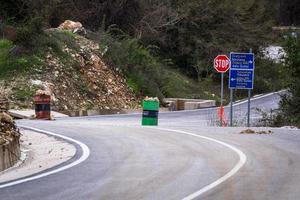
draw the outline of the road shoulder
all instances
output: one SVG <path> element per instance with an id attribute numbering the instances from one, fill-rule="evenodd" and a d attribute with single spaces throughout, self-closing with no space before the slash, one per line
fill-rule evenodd
<path id="1" fill-rule="evenodd" d="M 0 183 L 8 182 L 14 180 L 29 176 L 43 171 L 56 166 L 65 162 L 72 158 L 76 153 L 76 149 L 73 145 L 62 140 L 59 140 L 55 137 L 32 131 L 27 130 L 23 130 L 21 138 L 21 147 L 24 161 L 20 161 L 14 166 L 0 173 Z"/>

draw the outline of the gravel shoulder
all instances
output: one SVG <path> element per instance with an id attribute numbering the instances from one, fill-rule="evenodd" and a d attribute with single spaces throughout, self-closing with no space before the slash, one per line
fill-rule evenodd
<path id="1" fill-rule="evenodd" d="M 73 145 L 66 142 L 47 135 L 27 130 L 23 130 L 21 138 L 21 148 L 24 161 L 20 161 L 14 166 L 0 173 L 0 183 L 2 183 L 32 175 L 53 167 L 58 165 L 72 158 L 76 153 L 76 149 Z"/>

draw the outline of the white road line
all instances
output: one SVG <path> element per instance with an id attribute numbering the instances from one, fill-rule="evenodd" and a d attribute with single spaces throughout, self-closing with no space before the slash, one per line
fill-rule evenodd
<path id="1" fill-rule="evenodd" d="M 224 146 L 232 150 L 236 153 L 237 153 L 239 157 L 239 161 L 238 162 L 234 167 L 234 168 L 230 170 L 230 171 L 220 178 L 212 183 L 189 195 L 188 196 L 183 198 L 183 200 L 191 200 L 196 198 L 200 196 L 206 192 L 214 188 L 227 180 L 231 177 L 235 175 L 244 165 L 246 163 L 247 159 L 246 155 L 240 150 L 237 148 L 231 145 L 221 141 L 208 137 L 195 134 L 184 131 L 170 129 L 162 128 L 154 128 L 160 130 L 174 132 L 196 137 L 199 138 L 215 142 Z"/>
<path id="2" fill-rule="evenodd" d="M 42 133 L 56 137 L 62 138 L 63 139 L 77 144 L 81 147 L 82 151 L 82 154 L 80 158 L 73 162 L 60 168 L 47 172 L 36 175 L 34 175 L 30 177 L 21 179 L 4 184 L 0 185 L 0 189 L 3 188 L 4 188 L 27 182 L 34 180 L 51 175 L 65 170 L 73 167 L 83 162 L 89 157 L 90 153 L 88 146 L 81 142 L 74 139 L 70 138 L 66 136 L 60 135 L 52 132 L 46 131 L 39 129 L 34 128 L 25 126 L 19 126 L 19 127 L 34 131 L 40 132 Z"/>

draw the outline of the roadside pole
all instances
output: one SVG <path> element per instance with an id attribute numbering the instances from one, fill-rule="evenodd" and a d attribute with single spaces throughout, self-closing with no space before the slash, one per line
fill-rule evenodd
<path id="1" fill-rule="evenodd" d="M 248 113 L 247 120 L 247 127 L 250 127 L 250 114 L 251 100 L 250 102 L 251 98 L 251 89 L 248 89 L 248 111 L 247 115 Z"/>
<path id="2" fill-rule="evenodd" d="M 223 110 L 223 105 L 224 91 L 224 73 L 221 73 L 221 126 L 223 126 L 223 112 L 222 114 Z"/>
<path id="3" fill-rule="evenodd" d="M 230 125 L 232 128 L 233 124 L 233 89 L 230 89 Z"/>
<path id="4" fill-rule="evenodd" d="M 224 73 L 225 73 L 229 70 L 230 66 L 230 59 L 226 56 L 228 55 L 218 55 L 214 60 L 214 68 L 215 68 L 217 72 L 221 73 L 221 100 L 220 104 L 221 104 L 220 108 L 218 111 L 218 116 L 220 120 L 220 124 L 221 126 L 225 126 L 226 124 L 224 114 L 223 102 L 224 96 Z"/>
<path id="5" fill-rule="evenodd" d="M 248 89 L 248 111 L 247 116 L 248 114 L 247 119 L 247 127 L 250 127 L 250 117 L 251 103 L 251 89 Z M 250 53 L 252 53 L 252 47 L 249 52 Z"/>
<path id="6" fill-rule="evenodd" d="M 250 53 L 241 53 L 231 52 L 230 55 L 231 65 L 229 75 L 229 88 L 231 89 L 230 94 L 231 103 L 230 104 L 230 124 L 232 127 L 233 123 L 233 90 L 236 89 L 243 89 L 247 91 L 248 91 L 248 107 L 246 115 L 247 119 L 246 126 L 250 127 L 251 123 L 250 125 L 251 97 L 251 93 L 254 87 L 254 80 L 255 60 L 255 56 L 252 52 L 252 49 L 250 49 Z"/>

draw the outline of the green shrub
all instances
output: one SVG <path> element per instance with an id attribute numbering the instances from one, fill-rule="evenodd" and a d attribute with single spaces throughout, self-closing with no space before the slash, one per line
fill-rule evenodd
<path id="1" fill-rule="evenodd" d="M 16 88 L 13 88 L 14 93 L 13 95 L 15 99 L 21 101 L 25 101 L 29 99 L 33 98 L 34 95 L 36 91 L 36 88 L 35 87 L 31 87 L 26 85 Z"/>
<path id="2" fill-rule="evenodd" d="M 170 72 L 165 80 L 165 82 L 163 88 L 163 92 L 166 96 L 171 97 L 186 97 L 187 94 L 191 92 L 189 89 L 190 84 L 188 80 L 187 80 L 178 73 L 172 72 Z"/>
<path id="3" fill-rule="evenodd" d="M 13 43 L 11 41 L 7 40 L 0 40 L 0 65 L 1 71 L 3 70 L 3 66 L 7 66 L 9 63 L 9 51 L 11 47 L 12 49 Z"/>
<path id="4" fill-rule="evenodd" d="M 15 44 L 23 46 L 28 49 L 32 51 L 36 50 L 37 44 L 41 43 L 38 41 L 43 40 L 44 33 L 43 30 L 44 26 L 42 18 L 35 17 L 37 18 L 32 18 L 23 23 L 17 27 L 17 33 L 16 38 L 14 42 Z"/>
<path id="5" fill-rule="evenodd" d="M 286 50 L 287 53 L 285 67 L 286 65 L 286 72 L 288 75 L 287 84 L 288 92 L 283 98 L 281 102 L 281 110 L 283 114 L 287 117 L 289 123 L 296 126 L 300 127 L 300 72 L 300 39 L 296 37 L 292 37 L 290 38 L 289 38 L 287 43 Z"/>
<path id="6" fill-rule="evenodd" d="M 12 74 L 14 73 L 27 71 L 30 67 L 35 65 L 39 63 L 39 61 L 37 57 L 33 55 L 29 55 L 17 56 L 10 55 L 10 52 L 14 46 L 12 42 L 8 40 L 0 40 L 0 77 L 3 78 L 11 77 Z M 9 74 L 10 76 L 6 76 Z"/>
<path id="7" fill-rule="evenodd" d="M 127 36 L 115 37 L 107 32 L 100 32 L 96 35 L 92 35 L 91 39 L 98 41 L 100 48 L 104 54 L 103 59 L 111 66 L 120 69 L 120 71 L 126 75 L 127 79 L 127 83 L 133 90 L 136 94 L 146 96 L 156 96 L 162 99 L 165 97 L 176 97 L 199 98 L 214 98 L 209 92 L 205 93 L 203 92 L 206 86 L 204 83 L 200 88 L 197 82 L 187 78 L 178 71 L 174 69 L 173 62 L 169 59 L 162 59 L 156 56 L 157 47 L 150 46 L 146 47 L 142 46 L 136 39 Z"/>
<path id="8" fill-rule="evenodd" d="M 276 63 L 272 61 L 263 59 L 257 59 L 256 62 L 255 75 L 254 92 L 257 93 L 262 93 L 281 90 L 284 86 L 284 80 L 286 79 L 284 69 L 285 71 L 285 66 L 282 64 Z"/>
<path id="9" fill-rule="evenodd" d="M 144 93 L 142 95 L 154 96 L 158 96 L 160 99 L 164 96 L 162 92 L 163 82 L 166 73 L 163 62 L 158 58 L 152 56 L 149 50 L 138 43 L 137 39 L 127 38 L 128 37 L 115 39 L 110 35 L 104 32 L 100 42 L 100 47 L 104 48 L 108 48 L 106 53 L 104 55 L 104 59 L 110 64 L 116 68 L 120 68 L 123 73 L 127 76 L 129 84 L 134 91 L 138 93 L 140 92 Z"/>
<path id="10" fill-rule="evenodd" d="M 137 81 L 133 78 L 128 78 L 127 81 L 127 85 L 130 86 L 128 87 L 132 89 L 134 93 L 139 94 L 141 92 L 141 88 L 140 87 L 137 83 Z"/>

